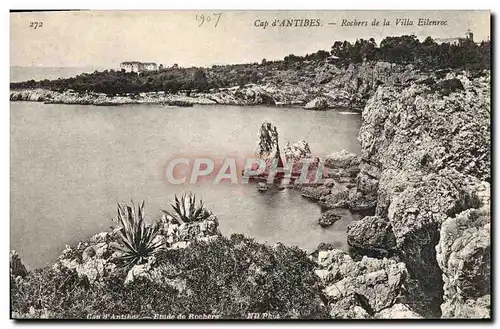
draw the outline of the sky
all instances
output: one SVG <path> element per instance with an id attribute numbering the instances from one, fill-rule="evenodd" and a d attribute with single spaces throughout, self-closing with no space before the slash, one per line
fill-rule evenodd
<path id="1" fill-rule="evenodd" d="M 486 40 L 490 35 L 490 13 L 486 11 L 84 11 L 78 12 L 10 13 L 10 65 L 32 67 L 97 67 L 118 68 L 121 61 L 154 62 L 168 66 L 176 63 L 182 67 L 257 62 L 265 58 L 269 60 L 278 60 L 289 54 L 304 55 L 321 49 L 329 50 L 336 39 L 353 41 L 359 38 L 368 39 L 373 36 L 378 43 L 386 36 L 414 34 L 422 39 L 429 35 L 435 38 L 464 36 L 468 28 L 473 32 L 475 41 Z M 272 21 L 284 19 L 309 19 L 321 25 L 310 27 L 271 27 Z M 417 26 L 418 18 L 447 21 L 446 26 Z M 369 26 L 342 26 L 342 20 L 353 21 L 367 21 Z M 395 24 L 398 18 L 412 20 L 414 24 L 405 26 Z M 42 27 L 30 28 L 30 22 L 42 22 Z M 380 20 L 380 26 L 370 26 L 374 19 Z M 381 26 L 384 19 L 390 22 L 391 26 Z M 269 22 L 267 27 L 262 26 L 263 22 Z"/>

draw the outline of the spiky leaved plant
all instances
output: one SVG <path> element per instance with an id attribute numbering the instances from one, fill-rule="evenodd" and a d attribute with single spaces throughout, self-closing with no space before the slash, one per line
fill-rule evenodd
<path id="1" fill-rule="evenodd" d="M 205 207 L 202 200 L 199 200 L 198 206 L 196 203 L 196 196 L 191 193 L 183 194 L 180 199 L 175 194 L 175 204 L 171 204 L 171 206 L 174 210 L 174 212 L 170 212 L 166 210 L 162 210 L 162 212 L 176 220 L 180 224 L 196 222 L 201 221 L 209 217 L 212 214 Z"/>
<path id="2" fill-rule="evenodd" d="M 158 222 L 148 226 L 144 220 L 144 201 L 135 208 L 133 201 L 131 206 L 118 204 L 117 211 L 117 222 L 122 226 L 117 232 L 121 245 L 115 247 L 124 253 L 118 257 L 127 266 L 131 264 L 139 264 L 162 248 L 162 242 L 154 242 L 155 238 L 158 234 L 159 229 Z"/>

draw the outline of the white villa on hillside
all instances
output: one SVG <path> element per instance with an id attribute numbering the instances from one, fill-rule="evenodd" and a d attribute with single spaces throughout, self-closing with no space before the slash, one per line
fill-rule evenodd
<path id="1" fill-rule="evenodd" d="M 435 42 L 439 44 L 446 43 L 448 43 L 452 45 L 461 45 L 465 40 L 469 40 L 474 41 L 474 37 L 473 33 L 469 30 L 465 33 L 465 37 L 458 37 L 442 38 L 438 38 L 434 39 Z"/>
<path id="2" fill-rule="evenodd" d="M 156 63 L 152 62 L 146 62 L 142 63 L 144 66 L 144 70 L 147 71 L 157 71 L 158 69 L 158 67 Z"/>
<path id="3" fill-rule="evenodd" d="M 137 73 L 145 71 L 154 71 L 158 70 L 158 67 L 156 63 L 152 62 L 145 62 L 131 61 L 129 62 L 122 62 L 120 65 L 120 70 L 124 70 L 127 72 L 135 72 Z"/>

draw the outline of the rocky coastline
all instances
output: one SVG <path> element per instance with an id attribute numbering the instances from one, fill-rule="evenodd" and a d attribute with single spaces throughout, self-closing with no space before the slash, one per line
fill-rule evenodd
<path id="1" fill-rule="evenodd" d="M 417 69 L 412 65 L 398 65 L 379 61 L 359 64 L 351 64 L 346 67 L 342 67 L 324 62 L 307 63 L 301 71 L 286 72 L 271 78 L 265 78 L 258 84 L 250 84 L 225 88 L 212 89 L 206 92 L 190 92 L 166 93 L 162 91 L 155 91 L 121 95 L 108 95 L 96 92 L 78 92 L 71 90 L 25 89 L 10 89 L 10 101 L 32 101 L 50 104 L 71 104 L 105 106 L 132 104 L 155 104 L 181 106 L 189 106 L 194 104 L 205 105 L 254 105 L 293 106 L 302 107 L 309 110 L 345 109 L 361 110 L 380 85 L 392 86 L 406 83 L 427 75 L 426 73 Z"/>
<path id="2" fill-rule="evenodd" d="M 367 215 L 347 228 L 347 241 L 357 251 L 354 256 L 324 244 L 307 257 L 314 263 L 315 287 L 314 309 L 326 309 L 327 317 L 336 319 L 443 318 L 490 318 L 490 279 L 491 275 L 490 206 L 491 157 L 490 150 L 490 76 L 488 71 L 474 77 L 467 73 L 419 73 L 409 66 L 394 74 L 394 66 L 387 67 L 382 64 L 374 67 L 353 67 L 353 74 L 348 77 L 354 91 L 340 98 L 332 85 L 343 81 L 330 81 L 324 84 L 333 91 L 313 98 L 305 93 L 277 91 L 268 86 L 251 86 L 207 94 L 191 94 L 188 98 L 174 99 L 197 104 L 269 105 L 294 104 L 319 109 L 357 104 L 362 107 L 362 126 L 358 137 L 362 148 L 360 156 L 339 150 L 325 158 L 326 179 L 324 183 L 300 188 L 302 195 L 316 202 L 327 210 L 317 225 L 335 225 L 335 209 L 344 208 Z M 113 256 L 111 245 L 115 242 L 113 232 L 104 232 L 65 250 L 53 269 L 62 273 L 73 272 L 91 286 L 118 270 L 110 260 Z M 167 225 L 163 227 L 161 236 L 171 248 L 187 250 L 199 240 L 208 245 L 224 239 L 220 234 L 216 217 L 198 224 L 179 227 L 174 236 Z M 14 91 L 10 100 L 37 101 L 50 103 L 108 105 L 128 104 L 129 98 L 98 96 L 77 96 L 68 91 L 60 94 L 44 90 Z M 123 276 L 127 286 L 139 278 L 166 285 L 178 292 L 188 292 L 192 287 L 152 257 L 147 263 L 133 266 Z M 11 280 L 20 285 L 29 275 L 16 252 L 11 252 Z M 311 156 L 306 142 L 286 146 L 285 153 L 288 159 Z M 51 317 L 50 310 L 33 305 L 26 314 L 16 314 L 16 317 Z M 139 103 L 168 103 L 170 95 L 159 96 L 145 95 L 133 101 Z M 269 156 L 279 155 L 279 149 L 267 144 L 260 148 Z M 255 282 L 265 269 L 250 264 Z M 377 82 L 382 75 L 390 76 L 394 81 Z"/>
<path id="3" fill-rule="evenodd" d="M 335 170 L 344 174 L 322 185 L 302 188 L 302 195 L 330 209 L 347 208 L 354 212 L 365 211 L 367 216 L 350 224 L 347 230 L 347 240 L 356 252 L 384 259 L 388 257 L 404 263 L 408 273 L 406 296 L 411 309 L 418 310 L 426 317 L 459 318 L 487 318 L 491 316 L 490 303 L 491 250 L 490 231 L 490 160 L 490 77 L 488 73 L 478 77 L 462 74 L 449 74 L 443 77 L 434 76 L 399 87 L 380 87 L 369 101 L 363 111 L 363 121 L 359 136 L 362 148 L 360 157 L 340 151 L 331 155 L 324 161 L 328 172 Z"/>

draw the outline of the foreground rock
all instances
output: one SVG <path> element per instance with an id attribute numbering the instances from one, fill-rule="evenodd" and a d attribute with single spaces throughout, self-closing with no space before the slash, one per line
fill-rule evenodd
<path id="1" fill-rule="evenodd" d="M 59 272 L 69 271 L 74 273 L 81 279 L 85 281 L 90 285 L 98 284 L 107 278 L 114 275 L 116 271 L 120 271 L 123 266 L 119 264 L 119 259 L 122 253 L 119 249 L 120 241 L 116 230 L 109 232 L 102 232 L 95 235 L 88 240 L 80 242 L 75 246 L 67 246 L 53 266 L 53 269 Z M 187 248 L 193 240 L 212 242 L 220 236 L 218 225 L 218 220 L 216 216 L 210 215 L 205 220 L 191 223 L 177 224 L 163 216 L 160 225 L 160 229 L 154 241 L 161 244 L 162 248 L 171 249 Z M 139 277 L 152 280 L 160 279 L 160 275 L 156 272 L 154 257 L 149 259 L 143 264 L 138 264 L 129 269 L 126 279 L 126 283 L 129 284 Z"/>
<path id="2" fill-rule="evenodd" d="M 380 87 L 368 102 L 363 112 L 363 123 L 358 137 L 362 145 L 360 171 L 357 177 L 356 188 L 350 191 L 349 202 L 351 210 L 375 209 L 375 214 L 390 223 L 396 240 L 396 248 L 400 251 L 409 273 L 421 285 L 420 289 L 428 294 L 429 308 L 441 303 L 443 288 L 443 274 L 445 282 L 444 294 L 449 290 L 447 282 L 467 269 L 441 262 L 437 257 L 435 248 L 444 237 L 439 233 L 443 223 L 464 211 L 481 207 L 482 185 L 490 180 L 490 105 L 489 101 L 490 85 L 488 75 L 473 80 L 463 76 L 447 76 L 445 80 L 460 79 L 463 88 L 456 82 L 442 82 L 436 77 L 438 86 L 432 88 L 425 84 L 411 84 L 397 88 Z M 469 310 L 476 307 L 469 300 L 483 297 L 483 295 L 465 295 L 452 299 L 445 297 L 449 304 L 442 312 L 445 317 L 455 316 L 452 310 L 461 305 L 469 305 Z M 465 250 L 485 250 L 481 241 L 473 239 Z M 479 270 L 488 267 L 483 263 L 489 263 L 489 258 L 481 257 L 473 266 Z M 462 259 L 466 264 L 473 261 Z"/>
<path id="3" fill-rule="evenodd" d="M 438 263 L 443 272 L 444 289 L 444 302 L 441 306 L 443 318 L 491 318 L 490 298 L 491 290 L 491 248 L 490 213 L 486 207 L 479 210 L 473 209 L 467 210 L 459 214 L 454 218 L 449 218 L 442 223 L 439 243 L 436 247 Z"/>
<path id="4" fill-rule="evenodd" d="M 392 230 L 392 226 L 389 221 L 378 216 L 367 216 L 360 220 L 351 222 L 347 228 L 347 241 L 350 246 L 363 250 L 370 251 L 391 250 L 396 247 L 396 240 Z"/>
<path id="5" fill-rule="evenodd" d="M 318 251 L 317 261 L 319 268 L 316 272 L 325 287 L 323 291 L 328 304 L 332 318 L 369 318 L 383 310 L 395 305 L 403 295 L 407 273 L 405 265 L 389 259 L 377 259 L 365 257 L 359 262 L 354 261 L 350 256 L 339 250 Z"/>
<path id="6" fill-rule="evenodd" d="M 405 304 L 396 304 L 391 307 L 383 310 L 375 314 L 375 319 L 422 319 L 422 316 L 412 310 Z"/>

